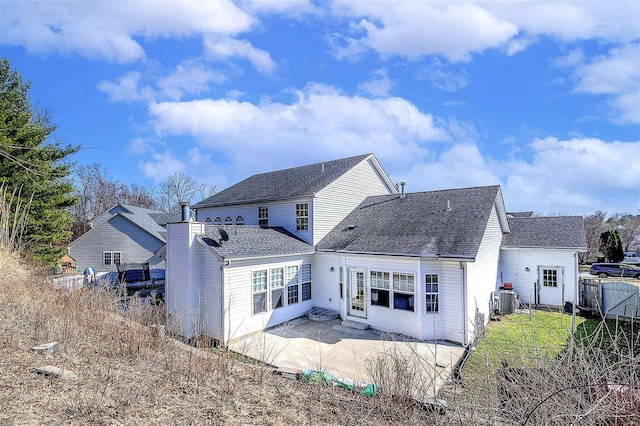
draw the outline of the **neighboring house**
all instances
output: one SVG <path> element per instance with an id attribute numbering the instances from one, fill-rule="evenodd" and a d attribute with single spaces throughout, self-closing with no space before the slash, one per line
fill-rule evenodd
<path id="1" fill-rule="evenodd" d="M 205 335 L 223 343 L 298 317 L 315 307 L 337 311 L 342 319 L 364 324 L 385 332 L 399 333 L 427 340 L 448 340 L 467 345 L 489 319 L 491 294 L 495 289 L 499 271 L 511 266 L 506 256 L 501 264 L 501 245 L 511 230 L 500 187 L 493 186 L 413 193 L 398 192 L 372 153 L 359 156 L 255 175 L 195 205 L 196 221 L 184 212 L 182 222 L 168 224 L 166 252 L 167 285 L 165 296 L 169 329 L 187 338 Z M 557 266 L 555 248 L 541 265 Z M 571 241 L 575 232 L 584 236 L 584 228 L 569 230 Z M 578 279 L 575 275 L 565 274 L 565 280 Z M 565 233 L 558 233 L 558 241 L 565 238 Z"/>
<path id="2" fill-rule="evenodd" d="M 77 270 L 82 273 L 86 268 L 91 267 L 97 272 L 104 272 L 115 271 L 118 264 L 133 263 L 149 263 L 152 268 L 164 268 L 164 260 L 155 255 L 156 251 L 165 244 L 167 222 L 180 220 L 180 213 L 166 213 L 155 210 L 126 205 L 118 204 L 97 217 L 90 222 L 91 229 L 71 243 L 69 247 L 69 255 L 75 259 Z"/>
<path id="3" fill-rule="evenodd" d="M 521 301 L 526 303 L 562 306 L 567 302 L 574 303 L 578 301 L 578 283 L 579 279 L 578 260 L 578 253 L 587 249 L 583 218 L 579 216 L 568 216 L 546 217 L 518 216 L 510 214 L 508 220 L 511 231 L 503 237 L 500 253 L 499 285 L 509 281 L 518 293 Z"/>

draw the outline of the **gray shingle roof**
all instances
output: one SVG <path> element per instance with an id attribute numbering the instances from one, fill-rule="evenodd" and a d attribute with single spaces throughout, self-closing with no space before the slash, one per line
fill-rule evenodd
<path id="1" fill-rule="evenodd" d="M 492 207 L 501 193 L 499 186 L 489 186 L 405 194 L 404 199 L 399 195 L 389 195 L 368 197 L 316 246 L 318 250 L 332 250 L 365 253 L 407 255 L 412 256 L 431 256 L 475 258 L 487 225 Z"/>
<path id="2" fill-rule="evenodd" d="M 205 235 L 200 236 L 200 240 L 211 248 L 225 259 L 233 259 L 302 254 L 311 254 L 315 252 L 313 246 L 301 240 L 293 234 L 281 227 L 262 228 L 258 226 L 224 226 L 206 225 L 205 230 Z M 220 229 L 224 230 L 228 236 L 228 241 L 222 241 Z"/>
<path id="3" fill-rule="evenodd" d="M 510 233 L 503 236 L 502 247 L 524 247 L 567 248 L 586 249 L 586 241 L 583 218 L 579 216 L 558 216 L 554 217 L 509 217 L 508 221 L 511 231 Z"/>
<path id="4" fill-rule="evenodd" d="M 213 207 L 280 200 L 313 195 L 373 154 L 365 154 L 346 158 L 281 170 L 258 174 L 252 176 L 212 196 L 193 205 L 193 208 Z"/>

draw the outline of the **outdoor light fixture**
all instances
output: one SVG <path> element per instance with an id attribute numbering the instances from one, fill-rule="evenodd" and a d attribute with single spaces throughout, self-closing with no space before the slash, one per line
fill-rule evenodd
<path id="1" fill-rule="evenodd" d="M 525 267 L 525 271 L 528 272 L 530 271 L 529 267 Z"/>

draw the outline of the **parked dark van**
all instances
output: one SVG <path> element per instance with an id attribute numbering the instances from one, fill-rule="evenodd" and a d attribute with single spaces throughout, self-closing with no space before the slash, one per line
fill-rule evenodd
<path id="1" fill-rule="evenodd" d="M 611 277 L 632 277 L 640 279 L 640 266 L 635 264 L 623 263 L 596 263 L 591 266 L 589 273 L 592 275 L 596 275 L 602 278 Z"/>

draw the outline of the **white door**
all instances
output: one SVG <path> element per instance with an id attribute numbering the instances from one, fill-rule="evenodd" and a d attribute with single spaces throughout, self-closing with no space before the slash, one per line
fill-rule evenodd
<path id="1" fill-rule="evenodd" d="M 349 311 L 350 315 L 366 318 L 366 307 L 367 303 L 366 298 L 366 291 L 365 276 L 363 271 L 351 271 L 350 282 L 350 291 L 349 298 L 350 296 Z"/>
<path id="2" fill-rule="evenodd" d="M 563 296 L 564 281 L 563 276 L 563 268 L 559 267 L 553 267 L 539 266 L 539 277 L 538 286 L 539 292 L 538 303 L 546 305 L 563 306 L 564 303 Z"/>

